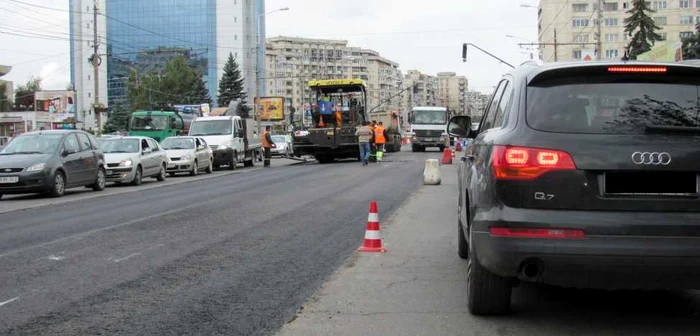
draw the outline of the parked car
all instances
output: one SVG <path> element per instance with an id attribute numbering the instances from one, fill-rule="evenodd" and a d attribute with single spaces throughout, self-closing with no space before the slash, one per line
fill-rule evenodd
<path id="1" fill-rule="evenodd" d="M 448 126 L 450 134 L 475 139 L 464 151 L 459 170 L 457 239 L 459 256 L 468 260 L 467 290 L 469 311 L 474 314 L 499 314 L 509 311 L 512 286 L 521 281 L 568 287 L 615 289 L 700 289 L 700 150 L 699 87 L 700 66 L 680 63 L 613 62 L 556 63 L 545 65 L 525 64 L 504 76 L 498 85 L 476 131 L 469 131 L 471 120 L 465 116 L 453 117 Z"/>
<path id="2" fill-rule="evenodd" d="M 291 157 L 293 153 L 292 141 L 291 136 L 285 135 L 272 135 L 271 137 L 277 148 L 272 148 L 271 153 L 274 157 L 275 156 Z"/>
<path id="3" fill-rule="evenodd" d="M 204 139 L 198 137 L 186 136 L 168 137 L 162 141 L 161 145 L 165 150 L 169 160 L 167 170 L 171 176 L 181 172 L 187 172 L 192 176 L 197 175 L 200 170 L 204 170 L 208 174 L 213 172 L 213 152 Z"/>
<path id="4" fill-rule="evenodd" d="M 105 158 L 99 147 L 97 139 L 86 132 L 74 130 L 52 130 L 25 133 L 17 137 L 0 151 L 0 198 L 5 194 L 46 193 L 55 197 L 62 197 L 65 193 L 66 189 L 85 186 L 97 191 L 105 190 Z"/>
<path id="5" fill-rule="evenodd" d="M 104 153 L 107 167 L 106 178 L 108 182 L 123 183 L 130 183 L 133 185 L 141 185 L 143 177 L 150 177 L 155 178 L 159 181 L 164 181 L 166 177 L 166 172 L 168 160 L 165 150 L 153 138 L 134 136 L 124 136 L 105 140 L 100 147 Z"/>

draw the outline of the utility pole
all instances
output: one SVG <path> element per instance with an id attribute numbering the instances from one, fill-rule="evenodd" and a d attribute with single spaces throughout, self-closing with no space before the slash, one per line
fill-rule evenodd
<path id="1" fill-rule="evenodd" d="M 597 29 L 597 51 L 596 56 L 599 61 L 602 57 L 602 8 L 603 4 L 602 0 L 598 0 L 597 3 L 597 22 L 598 20 Z"/>
<path id="2" fill-rule="evenodd" d="M 93 63 L 93 68 L 94 72 L 93 76 L 94 82 L 94 102 L 93 109 L 98 129 L 102 128 L 101 127 L 101 108 L 98 113 L 99 99 L 99 67 L 100 63 L 99 48 L 98 31 L 97 27 L 98 13 L 97 0 L 94 0 L 93 11 L 93 16 L 94 20 L 93 25 L 93 48 L 94 50 L 92 59 Z"/>
<path id="3" fill-rule="evenodd" d="M 558 61 L 558 57 L 557 50 L 558 50 L 557 45 L 557 32 L 555 27 L 553 31 L 553 32 L 554 56 L 554 62 L 556 62 Z"/>

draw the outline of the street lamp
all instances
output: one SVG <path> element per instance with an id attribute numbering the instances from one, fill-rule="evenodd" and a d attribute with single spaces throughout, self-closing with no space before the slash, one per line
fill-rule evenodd
<path id="1" fill-rule="evenodd" d="M 257 19 L 256 60 L 256 81 L 255 85 L 256 87 L 256 91 L 254 101 L 254 115 L 257 116 L 257 120 L 258 136 L 262 136 L 262 126 L 261 119 L 262 115 L 259 110 L 259 106 L 258 101 L 261 94 L 260 75 L 261 63 L 266 61 L 264 50 L 262 48 L 262 57 L 260 57 L 262 47 L 265 43 L 264 38 L 266 37 L 261 34 L 261 27 L 262 17 L 276 12 L 287 11 L 291 8 L 287 7 L 283 7 L 278 9 L 270 11 L 266 13 L 262 13 L 258 15 Z M 262 94 L 264 97 L 264 92 Z M 262 58 L 262 61 L 259 59 Z"/>

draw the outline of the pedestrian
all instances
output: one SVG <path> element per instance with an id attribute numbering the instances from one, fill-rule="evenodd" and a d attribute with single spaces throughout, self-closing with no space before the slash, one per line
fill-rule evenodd
<path id="1" fill-rule="evenodd" d="M 276 148 L 276 144 L 272 141 L 271 134 L 271 127 L 272 126 L 268 125 L 265 127 L 265 131 L 262 139 L 264 151 L 264 167 L 270 167 L 271 154 L 271 150 L 272 148 Z"/>
<path id="2" fill-rule="evenodd" d="M 381 120 L 374 128 L 374 135 L 376 150 L 376 155 L 377 163 L 381 163 L 382 161 L 384 151 L 386 142 L 385 129 Z"/>
<path id="3" fill-rule="evenodd" d="M 360 156 L 363 166 L 369 165 L 368 164 L 370 153 L 370 141 L 373 135 L 373 130 L 369 126 L 369 122 L 363 120 L 362 126 L 357 129 L 355 134 L 358 138 L 359 148 L 360 152 Z"/>

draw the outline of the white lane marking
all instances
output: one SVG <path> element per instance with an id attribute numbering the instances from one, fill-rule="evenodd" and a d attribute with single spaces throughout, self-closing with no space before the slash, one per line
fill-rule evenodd
<path id="1" fill-rule="evenodd" d="M 20 298 L 19 296 L 14 298 L 13 298 L 9 300 L 2 302 L 0 302 L 0 307 L 6 304 L 10 303 L 19 299 Z"/>
<path id="2" fill-rule="evenodd" d="M 381 235 L 380 231 L 366 231 L 365 238 L 365 239 L 372 240 L 379 240 L 381 239 Z"/>
<path id="3" fill-rule="evenodd" d="M 48 257 L 49 260 L 60 261 L 66 259 L 64 258 L 66 257 L 62 256 L 51 255 L 49 256 Z"/>
<path id="4" fill-rule="evenodd" d="M 137 256 L 141 254 L 141 252 L 136 252 L 138 253 L 133 253 L 125 257 L 121 258 L 113 259 L 114 262 L 118 263 L 122 261 L 124 261 L 135 256 Z"/>
<path id="5" fill-rule="evenodd" d="M 369 213 L 368 218 L 368 222 L 379 222 L 379 217 L 377 213 Z"/>

